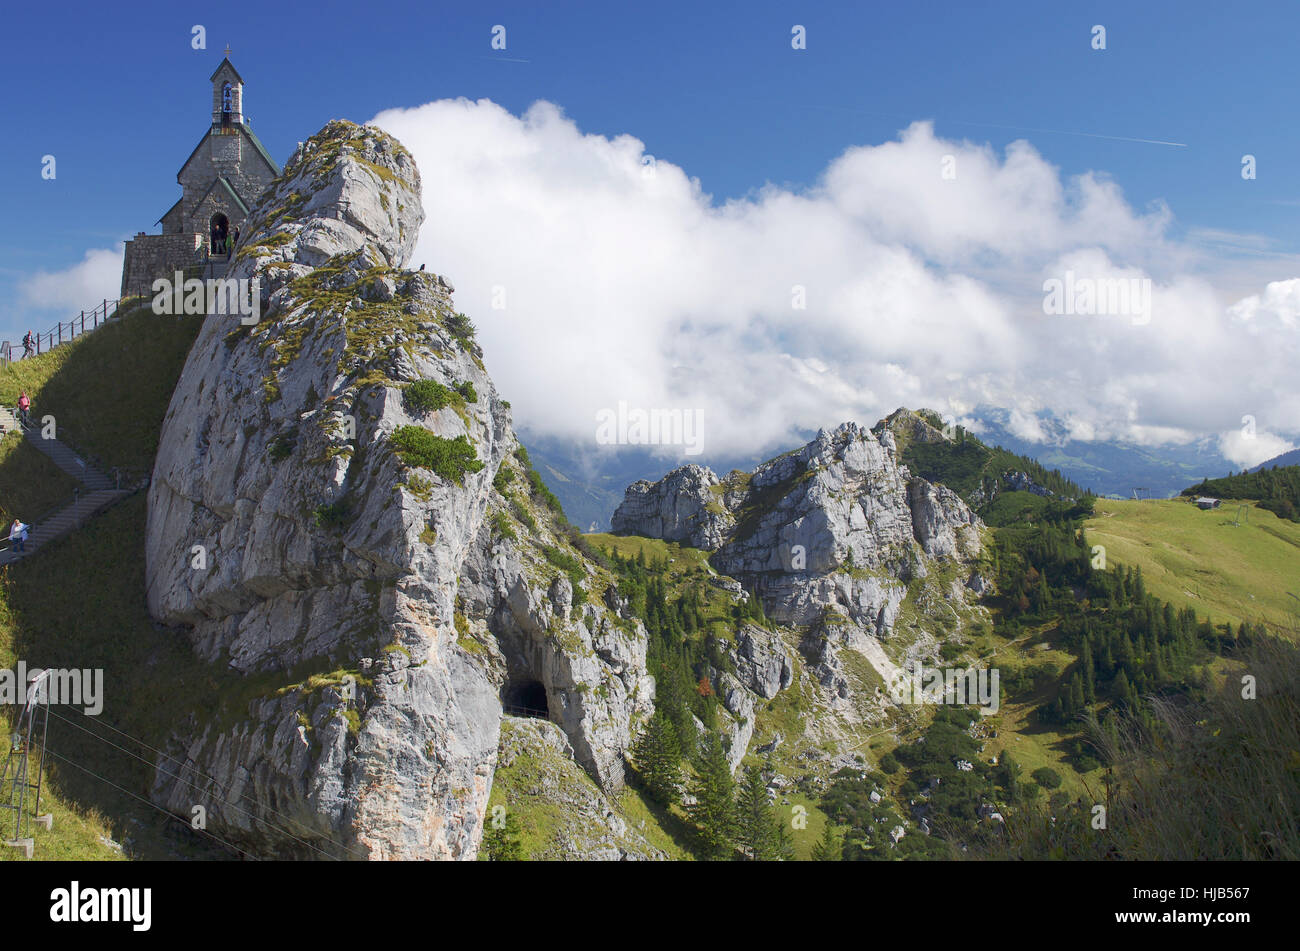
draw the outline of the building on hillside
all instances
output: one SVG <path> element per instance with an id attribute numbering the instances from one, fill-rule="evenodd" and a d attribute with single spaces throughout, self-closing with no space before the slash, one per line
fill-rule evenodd
<path id="1" fill-rule="evenodd" d="M 151 285 L 158 277 L 170 277 L 175 271 L 206 262 L 210 256 L 226 257 L 229 240 L 245 225 L 248 214 L 260 195 L 281 171 L 252 130 L 244 110 L 244 80 L 225 57 L 210 78 L 212 89 L 211 124 L 176 176 L 184 194 L 159 220 L 163 232 L 154 236 L 142 232 L 126 243 L 120 296 L 152 295 Z"/>
<path id="2" fill-rule="evenodd" d="M 1209 497 L 1198 497 L 1194 500 L 1196 505 L 1203 510 L 1214 509 L 1220 507 L 1221 503 L 1220 499 Z"/>

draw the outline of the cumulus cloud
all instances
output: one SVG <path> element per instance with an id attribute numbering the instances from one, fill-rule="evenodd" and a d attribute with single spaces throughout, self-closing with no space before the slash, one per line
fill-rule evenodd
<path id="1" fill-rule="evenodd" d="M 384 112 L 373 120 L 413 150 L 422 174 L 426 219 L 414 257 L 458 286 L 457 305 L 477 322 L 493 376 L 514 407 L 517 422 L 531 432 L 593 445 L 598 411 L 618 407 L 702 409 L 705 455 L 732 456 L 788 448 L 806 431 L 852 418 L 869 423 L 900 405 L 929 406 L 958 417 L 985 405 L 1009 410 L 1014 432 L 1032 440 L 1046 439 L 1037 415 L 1052 413 L 1074 438 L 1163 443 L 1231 432 L 1245 413 L 1279 436 L 1300 430 L 1300 405 L 1294 392 L 1300 281 L 1284 281 L 1235 304 L 1216 289 L 1203 248 L 1170 238 L 1171 212 L 1162 205 L 1133 210 L 1115 184 L 1097 172 L 1067 178 L 1023 140 L 998 153 L 983 144 L 939 139 L 929 123 L 915 122 L 890 143 L 849 147 L 807 188 L 764 186 L 745 198 L 716 204 L 685 168 L 649 156 L 635 137 L 586 134 L 555 105 L 540 101 L 519 117 L 489 101 L 455 100 Z M 1045 282 L 1068 277 L 1074 287 L 1118 281 L 1142 281 L 1149 305 L 1145 312 L 1045 314 Z"/>
<path id="2" fill-rule="evenodd" d="M 1244 430 L 1236 430 L 1221 434 L 1219 441 L 1219 448 L 1222 455 L 1234 464 L 1243 468 L 1253 467 L 1295 448 L 1293 443 L 1278 436 L 1263 432 L 1250 433 Z"/>
<path id="3" fill-rule="evenodd" d="M 23 280 L 19 286 L 19 292 L 25 304 L 35 310 L 57 312 L 60 319 L 65 319 L 74 313 L 104 299 L 112 299 L 118 296 L 122 280 L 123 245 L 119 244 L 113 249 L 92 249 L 87 251 L 81 261 L 63 270 L 38 272 Z"/>

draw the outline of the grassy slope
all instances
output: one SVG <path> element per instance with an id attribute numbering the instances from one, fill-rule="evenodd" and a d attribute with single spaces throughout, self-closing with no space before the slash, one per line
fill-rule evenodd
<path id="1" fill-rule="evenodd" d="M 0 369 L 0 404 L 13 405 L 23 387 L 33 399 L 33 416 L 39 419 L 48 414 L 55 416 L 57 436 L 107 468 L 120 467 L 139 478 L 151 469 L 161 423 L 184 360 L 201 323 L 197 318 L 158 317 L 141 307 L 71 343 Z"/>
<path id="2" fill-rule="evenodd" d="M 104 669 L 104 711 L 94 719 L 65 708 L 51 707 L 47 785 L 41 800 L 56 818 L 52 832 L 35 827 L 37 859 L 105 859 L 119 856 L 101 837 L 122 842 L 133 856 L 158 857 L 212 853 L 135 796 L 145 796 L 153 768 L 133 753 L 149 758 L 150 752 L 107 729 L 108 724 L 159 747 L 176 711 L 177 695 L 201 703 L 212 680 L 174 633 L 154 628 L 144 600 L 144 496 L 136 495 L 92 520 L 86 526 L 0 574 L 0 666 L 11 667 L 21 658 L 30 665 Z M 164 320 L 139 312 L 64 347 L 0 371 L 0 401 L 11 400 L 21 386 L 33 395 L 37 413 L 55 413 L 60 431 L 113 464 L 148 470 L 160 423 L 199 322 Z M 0 456 L 0 499 L 12 499 L 34 490 L 30 460 L 20 460 L 12 450 Z M 0 858 L 13 859 L 15 854 L 5 849 Z M 39 507 L 39 497 L 23 503 Z"/>
<path id="3" fill-rule="evenodd" d="M 521 824 L 519 838 L 525 859 L 553 859 L 561 857 L 559 846 L 567 831 L 572 834 L 586 828 L 588 834 L 598 839 L 605 825 L 599 816 L 576 811 L 575 803 L 603 801 L 599 789 L 579 765 L 553 750 L 517 756 L 510 766 L 499 766 L 495 772 L 488 810 L 490 817 L 495 806 L 505 806 Z M 693 855 L 683 843 L 688 838 L 680 823 L 630 785 L 608 801 L 616 814 L 654 847 L 676 860 L 689 860 Z M 503 735 L 514 728 L 510 720 L 504 720 Z"/>
<path id="4" fill-rule="evenodd" d="M 60 469 L 46 456 L 32 446 L 18 433 L 9 433 L 0 440 L 0 527 L 6 528 L 15 517 L 29 522 L 66 500 L 70 500 L 78 483 Z M 0 532 L 0 537 L 7 538 L 7 533 Z"/>
<path id="5" fill-rule="evenodd" d="M 1238 503 L 1227 502 L 1221 509 L 1203 511 L 1183 499 L 1139 502 L 1103 499 L 1097 501 L 1096 516 L 1086 523 L 1089 541 L 1105 547 L 1108 561 L 1141 567 L 1148 591 L 1180 608 L 1188 605 L 1217 623 L 1265 622 L 1276 631 L 1293 627 L 1295 614 L 1300 605 L 1288 592 L 1300 593 L 1300 526 L 1251 505 L 1248 523 L 1232 526 Z"/>

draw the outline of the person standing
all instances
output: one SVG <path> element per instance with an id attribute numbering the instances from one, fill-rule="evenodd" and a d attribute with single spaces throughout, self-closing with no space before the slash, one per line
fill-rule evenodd
<path id="1" fill-rule="evenodd" d="M 21 421 L 24 426 L 29 425 L 29 413 L 31 405 L 31 400 L 27 393 L 23 389 L 18 400 L 18 407 Z"/>
<path id="2" fill-rule="evenodd" d="M 28 535 L 29 526 L 22 523 L 17 517 L 12 523 L 9 536 L 14 551 L 20 553 L 25 552 L 25 545 Z"/>

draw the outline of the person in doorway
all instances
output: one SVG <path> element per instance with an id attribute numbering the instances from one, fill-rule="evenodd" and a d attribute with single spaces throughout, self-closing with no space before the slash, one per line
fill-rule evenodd
<path id="1" fill-rule="evenodd" d="M 31 406 L 31 400 L 27 393 L 23 389 L 18 400 L 18 408 L 21 421 L 24 426 L 29 425 L 29 413 Z"/>
<path id="2" fill-rule="evenodd" d="M 28 536 L 29 526 L 22 523 L 17 517 L 12 523 L 9 537 L 14 551 L 20 553 L 25 552 L 25 543 Z"/>

